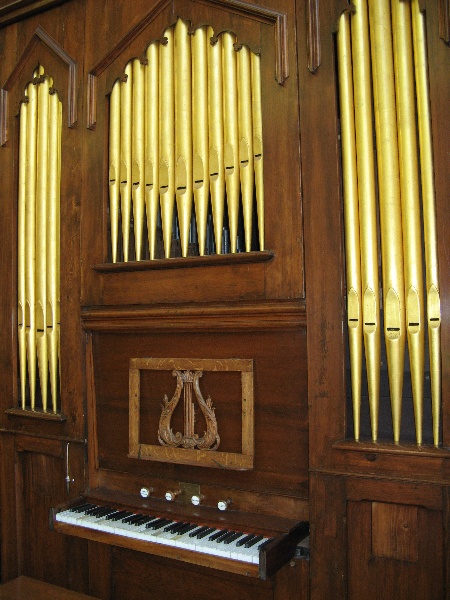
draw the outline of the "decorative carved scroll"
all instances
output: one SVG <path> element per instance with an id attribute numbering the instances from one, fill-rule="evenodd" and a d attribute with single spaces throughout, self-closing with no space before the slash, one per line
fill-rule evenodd
<path id="1" fill-rule="evenodd" d="M 130 362 L 129 389 L 129 457 L 132 458 L 236 470 L 253 469 L 254 445 L 253 384 L 253 361 L 249 359 L 186 359 L 164 358 L 131 358 Z M 214 407 L 210 397 L 204 399 L 199 386 L 199 379 L 207 372 L 240 372 L 241 382 L 241 452 L 217 451 L 220 441 Z M 155 425 L 159 444 L 142 443 L 143 434 L 141 420 L 141 371 L 171 371 L 177 379 L 176 389 L 170 401 L 165 395 L 162 413 Z M 182 395 L 184 402 L 184 433 L 172 431 L 171 421 Z M 194 430 L 195 418 L 192 391 L 194 393 L 206 423 L 206 431 L 201 438 Z M 228 441 L 224 437 L 223 444 Z"/>

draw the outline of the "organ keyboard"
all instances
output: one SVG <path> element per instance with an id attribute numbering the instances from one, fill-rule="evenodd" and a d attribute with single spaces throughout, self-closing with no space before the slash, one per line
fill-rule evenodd
<path id="1" fill-rule="evenodd" d="M 230 512 L 218 518 L 216 523 L 201 518 L 201 511 L 195 510 L 195 514 L 179 516 L 163 511 L 149 510 L 149 505 L 142 511 L 83 498 L 70 507 L 52 511 L 52 527 L 59 532 L 101 542 L 236 573 L 267 579 L 294 556 L 297 544 L 308 535 L 308 523 L 257 515 L 252 515 L 253 519 L 244 514 L 237 517 Z M 259 522 L 259 526 L 242 526 L 243 520 Z"/>

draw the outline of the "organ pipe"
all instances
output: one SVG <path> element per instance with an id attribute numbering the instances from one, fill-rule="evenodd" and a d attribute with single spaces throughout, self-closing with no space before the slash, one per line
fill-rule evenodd
<path id="1" fill-rule="evenodd" d="M 343 13 L 340 18 L 339 28 L 337 40 L 340 81 L 340 99 L 342 154 L 343 184 L 345 209 L 345 233 L 347 296 L 348 330 L 350 355 L 354 426 L 355 439 L 359 441 L 360 433 L 361 377 L 362 361 L 361 280 L 360 258 L 359 211 L 356 160 L 356 145 L 354 121 L 353 80 L 351 66 L 350 18 L 348 13 Z"/>
<path id="2" fill-rule="evenodd" d="M 142 260 L 145 214 L 148 234 L 148 255 L 152 261 L 157 257 L 157 232 L 161 225 L 165 258 L 170 258 L 176 249 L 172 243 L 179 236 L 183 258 L 192 252 L 190 241 L 198 245 L 198 254 L 246 251 L 251 252 L 256 219 L 259 233 L 259 248 L 264 249 L 264 208 L 260 58 L 246 46 L 237 46 L 235 34 L 224 32 L 216 37 L 212 28 L 203 26 L 190 32 L 186 23 L 179 18 L 175 25 L 165 30 L 162 42 L 152 42 L 147 48 L 144 62 L 134 59 L 127 64 L 123 77 L 115 83 L 110 95 L 109 174 L 112 262 L 117 262 L 120 243 L 119 221 L 122 225 L 123 262 L 131 260 L 130 249 L 131 210 L 133 215 L 136 260 Z M 117 186 L 117 165 L 120 161 L 120 187 Z M 243 233 L 240 227 L 241 214 L 243 218 Z M 257 215 L 253 216 L 255 200 Z M 118 198 L 120 188 L 120 211 Z"/>
<path id="3" fill-rule="evenodd" d="M 20 401 L 21 408 L 35 410 L 41 408 L 43 412 L 57 412 L 59 368 L 60 322 L 60 188 L 61 152 L 60 148 L 62 115 L 61 104 L 49 78 L 40 65 L 35 72 L 33 81 L 26 86 L 26 97 L 20 108 L 18 211 L 18 285 L 18 339 L 19 373 L 21 394 Z M 49 390 L 51 398 L 51 409 L 49 399 Z"/>
<path id="4" fill-rule="evenodd" d="M 361 359 L 358 332 L 361 309 L 373 440 L 377 441 L 380 383 L 380 326 L 378 269 L 381 267 L 385 339 L 388 367 L 394 443 L 400 440 L 406 338 L 408 345 L 417 444 L 423 444 L 425 313 L 425 300 L 427 305 L 434 445 L 439 444 L 440 376 L 440 314 L 434 191 L 424 16 L 416 0 L 410 3 L 399 0 L 355 0 L 350 22 L 347 13 L 341 15 L 337 37 L 341 123 L 349 344 L 351 371 L 355 438 L 360 436 Z M 424 292 L 422 254 L 425 258 L 426 296 Z M 375 137 L 372 131 L 373 119 L 375 123 Z M 379 169 L 375 179 L 375 163 Z"/>
<path id="5" fill-rule="evenodd" d="M 351 15 L 352 53 L 354 84 L 355 129 L 357 160 L 357 174 L 360 224 L 362 316 L 365 357 L 367 372 L 372 438 L 376 442 L 378 435 L 381 353 L 381 337 L 377 234 L 377 219 L 375 173 L 373 137 L 373 121 L 368 13 L 367 0 L 355 0 L 355 12 Z"/>
<path id="6" fill-rule="evenodd" d="M 423 219 L 426 274 L 428 337 L 430 364 L 433 428 L 433 439 L 436 446 L 439 442 L 439 430 L 441 395 L 441 376 L 440 357 L 441 353 L 440 338 L 440 306 L 437 249 L 437 243 L 433 159 L 431 137 L 431 123 L 427 71 L 427 58 L 424 16 L 420 9 L 418 0 L 412 0 L 412 18 L 416 88 L 418 111 L 418 125 L 421 168 L 420 167 L 422 190 Z"/>

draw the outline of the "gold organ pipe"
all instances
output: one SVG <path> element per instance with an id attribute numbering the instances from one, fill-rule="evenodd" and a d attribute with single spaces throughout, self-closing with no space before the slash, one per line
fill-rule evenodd
<path id="1" fill-rule="evenodd" d="M 150 44 L 146 52 L 145 65 L 136 59 L 127 64 L 124 77 L 114 85 L 110 95 L 109 172 L 111 223 L 112 261 L 117 262 L 119 240 L 118 224 L 122 219 L 122 238 L 124 261 L 128 261 L 131 203 L 133 208 L 137 260 L 141 259 L 142 233 L 144 229 L 143 214 L 147 215 L 149 258 L 155 259 L 159 199 L 164 243 L 164 256 L 169 259 L 171 253 L 175 199 L 183 257 L 188 254 L 194 202 L 197 228 L 199 255 L 205 254 L 209 198 L 211 196 L 216 252 L 222 253 L 224 210 L 227 203 L 231 251 L 236 252 L 241 194 L 243 199 L 244 225 L 247 251 L 251 251 L 252 215 L 255 186 L 260 248 L 264 249 L 264 211 L 260 59 L 244 46 L 237 55 L 234 46 L 234 35 L 227 32 L 215 39 L 212 27 L 200 27 L 190 36 L 187 24 L 178 18 L 176 25 L 165 30 L 163 41 Z"/>
<path id="2" fill-rule="evenodd" d="M 234 36 L 226 31 L 222 36 L 223 44 L 223 88 L 224 148 L 225 176 L 228 208 L 230 239 L 230 248 L 232 253 L 236 253 L 236 245 L 238 224 L 240 185 L 239 184 L 239 164 L 238 160 L 239 150 L 238 127 L 237 82 L 237 66 L 236 53 L 234 49 Z"/>
<path id="3" fill-rule="evenodd" d="M 351 60 L 350 25 L 350 17 L 348 13 L 343 13 L 340 18 L 337 37 L 341 125 L 343 183 L 345 238 L 347 286 L 347 299 L 348 329 L 350 356 L 354 430 L 354 438 L 359 441 L 360 433 L 361 377 L 362 361 L 361 281 L 359 225 L 359 214 L 356 159 L 356 146 L 354 116 L 353 83 Z"/>
<path id="4" fill-rule="evenodd" d="M 384 321 L 394 438 L 394 442 L 399 443 L 400 433 L 405 337 L 405 318 L 401 215 L 396 114 L 395 102 L 394 73 L 389 0 L 370 0 L 369 5 L 373 74 L 375 118 L 378 162 L 382 259 L 384 310 Z"/>
<path id="5" fill-rule="evenodd" d="M 376 194 L 372 118 L 372 99 L 368 11 L 367 0 L 354 0 L 355 10 L 351 16 L 352 36 L 352 49 L 356 143 L 360 230 L 361 272 L 362 316 L 365 356 L 367 371 L 372 438 L 375 442 L 378 437 L 378 426 L 381 358 L 380 309 L 378 269 L 377 232 Z"/>
<path id="6" fill-rule="evenodd" d="M 36 326 L 35 303 L 35 283 L 36 251 L 35 247 L 36 229 L 36 164 L 37 142 L 37 122 L 38 102 L 36 86 L 30 82 L 28 86 L 28 113 L 26 171 L 26 205 L 25 246 L 26 300 L 25 320 L 27 345 L 28 378 L 29 384 L 31 409 L 34 410 L 36 398 Z"/>
<path id="7" fill-rule="evenodd" d="M 175 64 L 175 146 L 176 158 L 175 185 L 182 257 L 186 257 L 188 253 L 189 235 L 192 210 L 193 181 L 192 148 L 192 95 L 191 84 L 192 80 L 191 69 L 191 52 L 190 41 L 187 34 L 188 26 L 179 18 L 175 26 L 175 48 L 174 52 Z"/>
<path id="8" fill-rule="evenodd" d="M 433 427 L 433 440 L 435 445 L 439 445 L 439 428 L 441 395 L 440 338 L 440 325 L 441 321 L 438 270 L 437 245 L 433 159 L 432 153 L 430 104 L 428 87 L 426 41 L 424 17 L 420 9 L 418 0 L 411 0 L 412 15 L 416 92 L 417 98 L 422 192 L 426 277 L 428 334 L 430 361 Z"/>
<path id="9" fill-rule="evenodd" d="M 49 362 L 50 384 L 53 412 L 57 413 L 58 383 L 60 332 L 60 184 L 61 162 L 61 143 L 62 109 L 57 93 L 51 93 L 49 100 L 49 154 L 48 187 L 47 234 L 47 331 Z"/>
<path id="10" fill-rule="evenodd" d="M 168 28 L 165 32 L 166 43 L 160 45 L 159 77 L 160 85 L 159 110 L 160 120 L 160 146 L 159 185 L 162 223 L 165 254 L 166 258 L 170 258 L 175 190 L 174 163 L 175 123 L 174 92 L 174 46 L 172 29 Z"/>
<path id="11" fill-rule="evenodd" d="M 133 75 L 132 116 L 132 167 L 131 172 L 134 225 L 135 249 L 135 256 L 137 261 L 141 260 L 142 243 L 143 239 L 145 205 L 144 176 L 144 163 L 145 133 L 144 126 L 145 122 L 144 105 L 145 101 L 144 68 L 139 59 L 134 59 L 132 63 Z"/>
<path id="12" fill-rule="evenodd" d="M 146 100 L 145 105 L 145 127 L 146 131 L 145 142 L 145 202 L 147 218 L 148 239 L 150 259 L 155 259 L 157 222 L 159 199 L 159 88 L 159 52 L 157 43 L 151 43 L 146 51 L 147 65 L 145 79 Z"/>
<path id="13" fill-rule="evenodd" d="M 410 4 L 399 0 L 392 0 L 392 23 L 394 38 L 394 62 L 395 66 L 399 155 L 404 262 L 406 313 L 406 327 L 410 360 L 414 410 L 415 414 L 416 438 L 418 445 L 422 442 L 424 369 L 424 310 L 421 226 L 416 125 L 411 17 Z"/>
<path id="14" fill-rule="evenodd" d="M 223 107 L 223 80 L 222 57 L 222 40 L 220 36 L 214 44 L 208 43 L 208 104 L 209 126 L 209 179 L 214 227 L 216 254 L 222 254 L 222 235 L 225 199 L 225 179 L 224 146 Z M 212 28 L 208 27 L 207 37 L 210 41 L 214 34 Z"/>
<path id="15" fill-rule="evenodd" d="M 26 198 L 27 176 L 27 160 L 26 162 L 28 132 L 27 124 L 28 106 L 27 102 L 23 101 L 20 108 L 19 170 L 18 193 L 18 336 L 19 358 L 21 393 L 21 407 L 25 410 L 26 398 L 26 375 L 27 363 L 26 340 L 26 326 L 25 319 L 26 297 L 25 247 L 26 241 Z"/>
<path id="16" fill-rule="evenodd" d="M 264 228 L 264 193 L 263 170 L 263 152 L 262 129 L 261 85 L 260 64 L 260 57 L 251 52 L 252 102 L 253 140 L 254 163 L 256 194 L 260 250 L 264 250 L 265 245 Z"/>
<path id="17" fill-rule="evenodd" d="M 49 147 L 48 133 L 49 123 L 49 90 L 50 86 L 48 77 L 44 77 L 37 87 L 38 105 L 37 132 L 37 160 L 36 183 L 36 273 L 35 278 L 36 300 L 36 347 L 39 370 L 43 412 L 46 412 L 48 396 L 47 392 L 48 384 L 48 355 L 46 330 L 47 322 L 47 237 L 47 212 L 49 159 L 48 155 Z"/>
<path id="18" fill-rule="evenodd" d="M 199 255 L 203 256 L 205 252 L 209 194 L 209 187 L 208 183 L 209 175 L 208 121 L 208 66 L 207 33 L 205 26 L 197 29 L 192 37 L 192 86 L 193 110 L 192 114 L 193 124 L 193 179 L 194 197 L 198 239 Z"/>
<path id="19" fill-rule="evenodd" d="M 110 121 L 109 132 L 109 190 L 110 212 L 110 220 L 112 259 L 113 264 L 117 262 L 118 254 L 119 211 L 120 193 L 120 98 L 121 85 L 119 80 L 113 86 L 110 97 L 110 113 L 109 117 Z"/>
<path id="20" fill-rule="evenodd" d="M 242 46 L 237 54 L 238 74 L 238 113 L 239 135 L 239 168 L 244 221 L 245 241 L 245 248 L 247 252 L 251 252 L 252 228 L 253 198 L 254 186 L 254 159 L 253 142 L 252 109 L 251 66 L 250 50 L 247 46 Z"/>
<path id="21" fill-rule="evenodd" d="M 121 94 L 120 105 L 121 109 L 120 156 L 120 187 L 122 228 L 123 250 L 123 256 L 124 262 L 128 262 L 129 256 L 129 235 L 131 215 L 131 177 L 132 155 L 132 129 L 131 125 L 132 105 L 132 90 L 133 86 L 132 75 L 132 64 L 130 61 L 125 68 L 125 76 L 121 83 Z"/>

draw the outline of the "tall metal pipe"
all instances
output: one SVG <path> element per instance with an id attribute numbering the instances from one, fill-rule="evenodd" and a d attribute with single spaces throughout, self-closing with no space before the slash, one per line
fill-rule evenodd
<path id="1" fill-rule="evenodd" d="M 360 411 L 361 403 L 362 339 L 361 274 L 360 260 L 359 209 L 357 179 L 355 126 L 354 119 L 353 82 L 351 58 L 350 17 L 348 13 L 343 13 L 340 18 L 337 37 L 341 127 L 342 160 L 343 180 L 346 269 L 348 329 L 350 357 L 354 434 L 355 439 L 359 441 L 360 433 Z"/>
<path id="2" fill-rule="evenodd" d="M 376 192 L 374 159 L 372 98 L 368 11 L 367 0 L 354 0 L 355 10 L 351 16 L 352 50 L 356 141 L 360 231 L 362 314 L 364 344 L 367 373 L 372 440 L 376 441 L 378 437 L 381 354 L 381 333 L 378 264 Z"/>
<path id="3" fill-rule="evenodd" d="M 433 431 L 433 440 L 435 445 L 439 445 L 439 432 L 441 397 L 441 371 L 440 358 L 441 352 L 440 331 L 441 319 L 438 266 L 435 197 L 433 161 L 431 133 L 431 123 L 426 44 L 426 38 L 424 16 L 420 9 L 418 0 L 411 0 L 412 14 L 415 75 L 417 100 L 421 174 L 425 255 L 428 334 L 432 403 Z"/>

